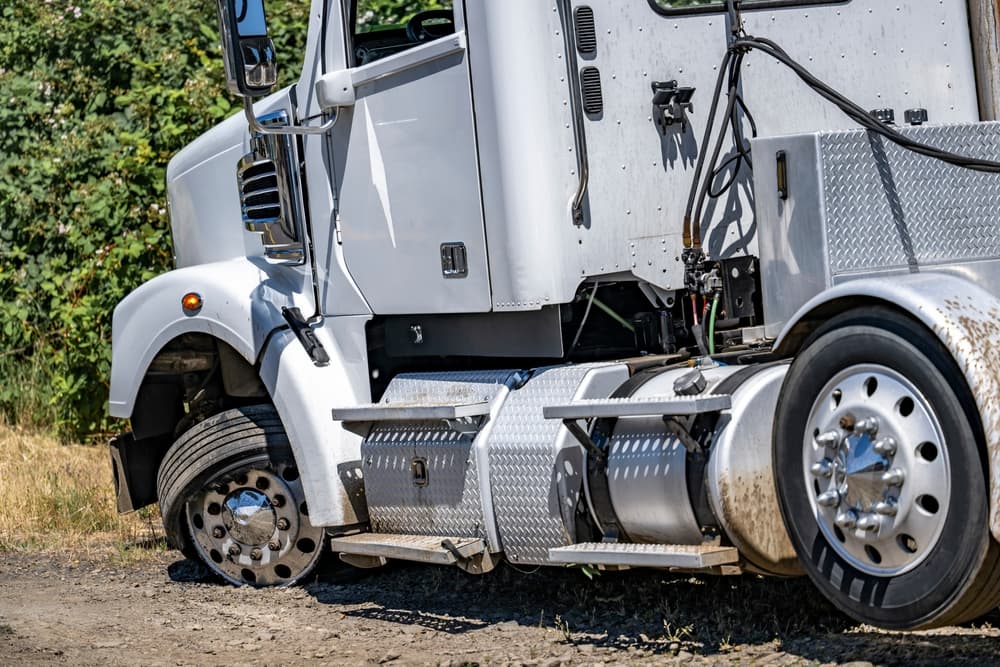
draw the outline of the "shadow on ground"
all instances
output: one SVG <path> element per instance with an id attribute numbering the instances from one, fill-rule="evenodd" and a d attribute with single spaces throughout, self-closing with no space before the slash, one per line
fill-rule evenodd
<path id="1" fill-rule="evenodd" d="M 412 626 L 455 635 L 506 625 L 541 627 L 559 631 L 567 645 L 594 646 L 669 655 L 683 651 L 719 659 L 737 648 L 760 646 L 764 654 L 779 652 L 822 663 L 865 661 L 882 665 L 1000 664 L 1000 639 L 970 632 L 968 628 L 951 628 L 925 633 L 890 633 L 859 626 L 830 606 L 806 579 L 770 579 L 749 575 L 737 577 L 706 577 L 646 571 L 605 572 L 591 579 L 575 568 L 542 568 L 524 573 L 504 564 L 488 575 L 476 577 L 451 569 L 398 562 L 378 570 L 354 570 L 328 558 L 304 589 L 320 603 L 342 607 L 344 615 Z M 194 561 L 178 561 L 168 568 L 172 579 L 183 582 L 217 581 L 207 569 Z M 976 622 L 975 627 L 1000 624 L 1000 613 Z"/>

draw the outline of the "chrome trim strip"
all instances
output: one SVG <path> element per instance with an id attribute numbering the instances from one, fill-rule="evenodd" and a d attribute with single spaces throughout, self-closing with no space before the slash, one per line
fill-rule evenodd
<path id="1" fill-rule="evenodd" d="M 570 104 L 572 112 L 576 147 L 576 155 L 579 178 L 579 184 L 571 204 L 573 224 L 579 226 L 585 224 L 583 207 L 589 185 L 589 164 L 582 103 L 582 97 L 576 44 L 575 27 L 573 16 L 572 0 L 560 0 L 558 4 L 563 34 L 567 74 L 570 90 Z"/>

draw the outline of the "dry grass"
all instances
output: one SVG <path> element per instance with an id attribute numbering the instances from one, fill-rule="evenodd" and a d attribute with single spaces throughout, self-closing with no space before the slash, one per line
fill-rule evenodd
<path id="1" fill-rule="evenodd" d="M 88 552 L 109 552 L 126 559 L 132 559 L 159 545 L 163 534 L 157 513 L 150 509 L 127 515 L 119 515 L 116 510 L 109 455 L 104 447 L 62 443 L 53 438 L 30 431 L 0 424 L 0 551 L 72 549 Z"/>

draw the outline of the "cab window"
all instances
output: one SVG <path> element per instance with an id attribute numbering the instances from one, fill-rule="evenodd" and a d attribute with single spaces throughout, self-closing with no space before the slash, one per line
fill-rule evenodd
<path id="1" fill-rule="evenodd" d="M 357 0 L 352 3 L 353 47 L 354 64 L 360 66 L 406 50 L 423 43 L 455 32 L 453 0 Z"/>

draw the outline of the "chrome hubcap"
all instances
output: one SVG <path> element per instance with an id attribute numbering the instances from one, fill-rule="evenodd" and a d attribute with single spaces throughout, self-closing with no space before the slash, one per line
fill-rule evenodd
<path id="1" fill-rule="evenodd" d="M 928 401 L 902 374 L 881 365 L 858 365 L 843 370 L 822 389 L 810 413 L 804 440 L 804 476 L 817 522 L 832 547 L 854 567 L 872 574 L 889 577 L 908 571 L 924 560 L 941 536 L 950 496 L 950 470 L 942 429 Z"/>
<path id="2" fill-rule="evenodd" d="M 320 555 L 323 544 L 324 529 L 313 527 L 308 520 L 305 500 L 297 470 L 290 464 L 267 470 L 245 469 L 216 479 L 187 503 L 186 514 L 195 546 L 207 564 L 229 582 L 239 585 L 247 584 L 260 586 L 291 584 L 309 570 Z"/>

